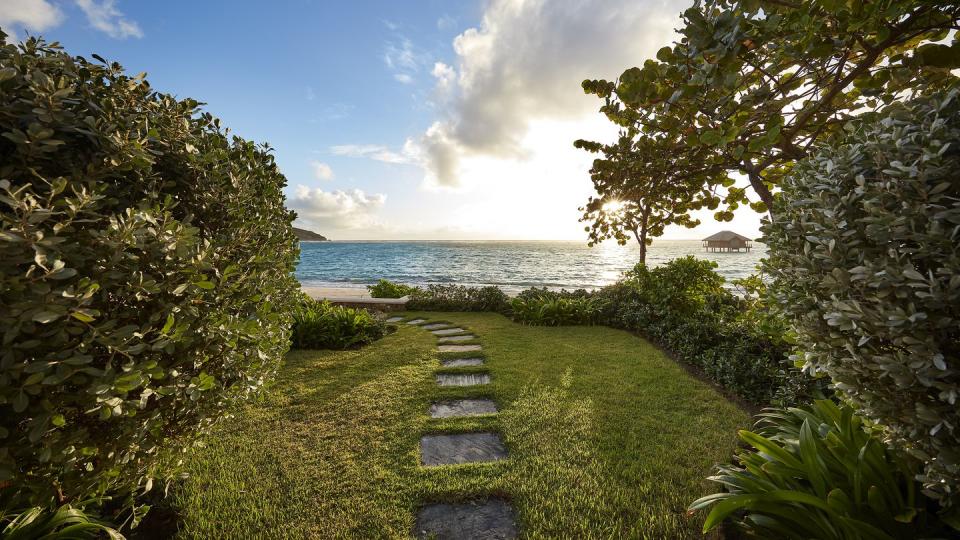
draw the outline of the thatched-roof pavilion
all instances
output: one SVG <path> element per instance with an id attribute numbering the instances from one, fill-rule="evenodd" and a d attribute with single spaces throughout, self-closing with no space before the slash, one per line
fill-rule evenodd
<path id="1" fill-rule="evenodd" d="M 722 231 L 703 239 L 703 246 L 707 251 L 718 252 L 739 252 L 742 250 L 749 252 L 751 248 L 751 239 L 731 231 Z"/>

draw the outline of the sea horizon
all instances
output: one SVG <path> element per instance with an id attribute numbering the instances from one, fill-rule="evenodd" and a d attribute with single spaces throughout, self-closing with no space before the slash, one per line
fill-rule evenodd
<path id="1" fill-rule="evenodd" d="M 531 287 L 545 287 L 551 289 L 596 289 L 614 283 L 640 260 L 636 243 L 621 246 L 612 242 L 590 247 L 584 242 L 572 240 L 340 240 L 332 241 L 303 242 L 296 276 L 304 287 L 362 288 L 383 279 L 411 285 L 452 284 L 472 286 L 495 285 L 512 294 Z M 656 267 L 676 258 L 690 255 L 717 262 L 717 272 L 729 282 L 752 274 L 767 250 L 765 244 L 754 242 L 751 252 L 731 253 L 706 252 L 698 240 L 658 240 L 648 247 L 647 266 Z"/>

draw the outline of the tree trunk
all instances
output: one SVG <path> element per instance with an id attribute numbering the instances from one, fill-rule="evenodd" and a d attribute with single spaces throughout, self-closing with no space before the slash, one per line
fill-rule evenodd
<path id="1" fill-rule="evenodd" d="M 649 214 L 649 207 L 643 211 L 641 218 L 641 222 L 639 231 L 635 228 L 633 232 L 640 245 L 640 249 L 639 253 L 640 263 L 645 265 L 645 261 L 647 252 L 647 245 L 646 241 L 647 237 Z"/>

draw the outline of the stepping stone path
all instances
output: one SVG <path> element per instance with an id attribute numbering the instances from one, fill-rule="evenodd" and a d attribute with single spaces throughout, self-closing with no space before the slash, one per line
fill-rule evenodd
<path id="1" fill-rule="evenodd" d="M 430 414 L 432 418 L 441 418 L 462 417 L 489 414 L 494 414 L 498 412 L 496 405 L 492 400 L 486 399 L 463 399 L 457 400 L 435 403 L 430 406 Z"/>
<path id="2" fill-rule="evenodd" d="M 481 365 L 485 362 L 482 358 L 459 358 L 461 359 L 442 360 L 441 363 L 442 367 L 450 368 L 457 367 L 476 366 Z"/>
<path id="3" fill-rule="evenodd" d="M 509 504 L 501 499 L 488 499 L 488 500 L 457 504 L 434 504 L 423 507 L 416 520 L 413 535 L 418 538 L 432 538 L 440 540 L 485 539 L 491 540 L 516 538 L 518 534 L 513 511 Z"/>
<path id="4" fill-rule="evenodd" d="M 438 386 L 471 386 L 489 384 L 490 380 L 490 376 L 484 373 L 480 374 L 438 374 L 436 378 Z"/>
<path id="5" fill-rule="evenodd" d="M 482 347 L 479 345 L 438 345 L 438 352 L 473 352 L 482 350 Z"/>
<path id="6" fill-rule="evenodd" d="M 403 317 L 393 317 L 386 319 L 387 324 L 388 323 L 392 323 L 399 322 L 403 320 Z"/>
<path id="7" fill-rule="evenodd" d="M 435 330 L 447 328 L 451 326 L 451 325 L 444 323 L 430 323 L 432 324 L 423 325 L 422 328 L 428 330 Z"/>
<path id="8" fill-rule="evenodd" d="M 487 432 L 473 433 L 433 435 L 426 435 L 421 438 L 421 458 L 423 465 L 430 466 L 497 461 L 507 458 L 506 449 L 499 435 Z"/>
<path id="9" fill-rule="evenodd" d="M 438 336 L 444 336 L 454 334 L 459 334 L 465 332 L 465 330 L 458 328 L 446 328 L 448 329 L 436 330 L 432 331 L 431 333 Z"/>
<path id="10" fill-rule="evenodd" d="M 413 537 L 443 540 L 503 540 L 516 538 L 518 534 L 514 512 L 508 501 L 498 498 L 491 498 L 456 504 L 437 503 L 424 506 L 418 514 L 413 532 Z M 499 435 L 491 432 L 423 435 L 420 441 L 421 464 L 426 467 L 447 466 L 469 463 L 491 463 L 508 458 L 507 450 Z M 454 353 L 482 351 L 480 344 L 454 344 L 460 342 L 476 340 L 476 336 L 461 328 L 444 323 L 428 323 L 424 318 L 407 321 L 408 325 L 419 325 L 438 337 L 438 353 Z M 430 417 L 441 419 L 493 414 L 499 412 L 496 403 L 488 399 L 456 399 L 430 404 Z M 436 377 L 437 386 L 445 387 L 474 386 L 489 384 L 491 379 L 489 373 L 438 373 Z M 484 365 L 485 359 L 478 357 L 446 359 L 441 361 L 443 367 L 452 368 Z"/>
<path id="11" fill-rule="evenodd" d="M 477 339 L 475 335 L 459 335 L 455 336 L 438 337 L 438 343 L 443 343 L 458 342 L 469 341 Z"/>

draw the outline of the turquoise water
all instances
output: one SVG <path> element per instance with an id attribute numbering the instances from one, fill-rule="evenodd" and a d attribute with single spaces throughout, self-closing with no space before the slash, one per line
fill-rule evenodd
<path id="1" fill-rule="evenodd" d="M 433 284 L 496 285 L 511 293 L 534 286 L 571 289 L 582 288 L 593 289 L 615 282 L 625 270 L 632 268 L 637 260 L 637 246 L 619 246 L 608 243 L 591 248 L 581 242 L 545 241 L 417 241 L 409 242 L 301 242 L 301 259 L 295 275 L 304 285 L 335 287 L 363 287 L 382 278 L 413 285 Z M 690 255 L 715 261 L 719 264 L 717 271 L 729 280 L 751 274 L 766 252 L 765 246 L 754 243 L 755 248 L 749 253 L 705 253 L 699 241 L 664 241 L 656 241 L 648 250 L 648 265 L 655 266 L 675 258 Z"/>

